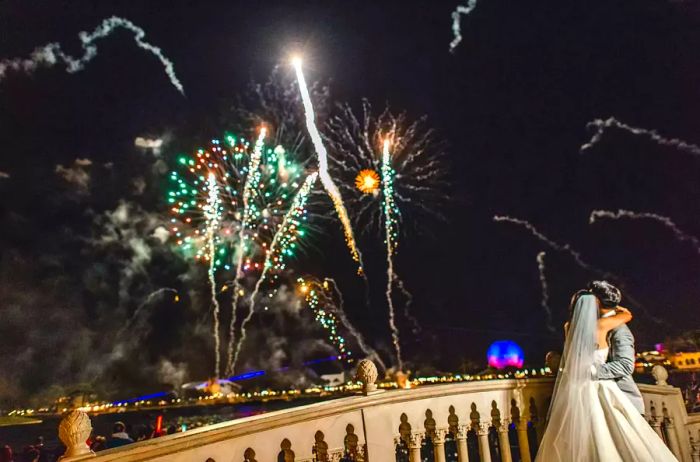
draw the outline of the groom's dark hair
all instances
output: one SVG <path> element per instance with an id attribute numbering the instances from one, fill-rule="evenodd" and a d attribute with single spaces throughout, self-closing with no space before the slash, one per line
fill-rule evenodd
<path id="1" fill-rule="evenodd" d="M 621 302 L 622 295 L 620 290 L 609 282 L 602 280 L 604 281 L 591 281 L 588 286 L 589 291 L 600 300 L 602 306 L 609 309 L 615 308 Z"/>

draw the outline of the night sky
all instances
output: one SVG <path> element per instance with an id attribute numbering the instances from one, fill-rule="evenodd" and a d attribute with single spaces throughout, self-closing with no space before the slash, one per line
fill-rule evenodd
<path id="1" fill-rule="evenodd" d="M 589 263 L 615 274 L 641 306 L 630 303 L 639 349 L 698 326 L 700 259 L 690 242 L 678 242 L 669 230 L 652 221 L 608 220 L 588 225 L 592 209 L 624 209 L 668 215 L 686 233 L 700 237 L 700 158 L 615 129 L 607 131 L 600 143 L 582 155 L 578 148 L 590 139 L 587 121 L 613 116 L 635 127 L 654 128 L 665 135 L 700 143 L 700 10 L 696 1 L 535 1 L 480 0 L 473 13 L 462 20 L 463 42 L 450 54 L 452 2 L 318 1 L 291 2 L 117 1 L 28 2 L 4 1 L 0 13 L 0 58 L 27 56 L 36 46 L 55 41 L 79 55 L 78 31 L 91 30 L 109 15 L 123 16 L 146 30 L 146 40 L 162 48 L 185 87 L 185 98 L 171 85 L 156 58 L 135 46 L 130 34 L 123 31 L 98 43 L 98 56 L 81 72 L 69 74 L 60 66 L 39 69 L 31 75 L 10 72 L 0 83 L 0 171 L 10 176 L 0 179 L 0 371 L 0 399 L 12 402 L 43 393 L 50 384 L 67 387 L 98 381 L 112 394 L 154 390 L 166 380 L 155 377 L 164 360 L 187 369 L 187 379 L 204 378 L 212 365 L 207 299 L 196 295 L 206 281 L 167 245 L 148 237 L 166 217 L 164 165 L 178 153 L 221 133 L 222 118 L 251 79 L 262 81 L 295 50 L 304 53 L 306 78 L 328 84 L 332 101 L 358 106 L 365 96 L 379 109 L 386 103 L 414 118 L 424 115 L 446 145 L 450 201 L 439 206 L 447 220 L 427 220 L 402 237 L 396 266 L 414 299 L 410 309 L 422 328 L 417 333 L 399 308 L 406 360 L 414 366 L 456 370 L 467 360 L 485 363 L 485 349 L 492 340 L 511 338 L 524 347 L 528 364 L 541 366 L 546 350 L 560 348 L 569 295 L 599 275 L 578 268 L 570 256 L 552 250 L 518 226 L 491 221 L 496 214 L 527 219 L 552 240 L 571 243 Z M 345 251 L 339 226 L 326 223 L 309 253 L 291 265 L 296 273 L 336 277 L 346 295 L 348 315 L 388 360 L 391 349 L 382 290 L 386 279 L 381 237 L 363 233 L 359 240 L 372 284 L 372 309 L 363 306 L 364 290 Z M 274 351 L 279 364 L 302 361 L 308 335 L 293 328 L 273 341 L 262 320 L 254 326 L 253 345 L 266 344 L 257 358 L 251 351 L 246 367 L 264 367 Z M 160 302 L 126 337 L 115 334 L 149 293 L 160 287 L 174 287 L 187 294 L 179 304 Z M 555 333 L 546 329 L 536 257 L 544 249 Z M 168 142 L 158 159 L 133 147 L 135 136 L 164 136 Z M 148 261 L 136 261 L 128 241 L 140 237 L 150 248 Z M 60 172 L 72 166 L 90 177 L 67 182 Z M 74 165 L 76 159 L 89 159 L 89 166 Z"/>

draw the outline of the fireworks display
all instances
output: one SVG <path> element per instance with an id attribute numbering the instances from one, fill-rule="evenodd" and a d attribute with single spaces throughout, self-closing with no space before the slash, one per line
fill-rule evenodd
<path id="1" fill-rule="evenodd" d="M 299 238 L 305 234 L 300 217 L 305 214 L 303 202 L 301 209 L 294 206 L 294 199 L 302 185 L 304 169 L 286 156 L 283 146 L 271 147 L 264 143 L 265 131 L 261 130 L 257 141 L 251 151 L 251 143 L 244 138 L 229 134 L 223 140 L 213 139 L 209 148 L 198 148 L 192 156 L 180 155 L 177 160 L 178 168 L 170 173 L 172 188 L 167 195 L 173 217 L 171 221 L 171 232 L 183 254 L 208 263 L 215 325 L 214 334 L 218 340 L 218 307 L 215 272 L 220 271 L 232 271 L 234 275 L 232 302 L 232 322 L 233 326 L 238 299 L 243 291 L 240 282 L 249 273 L 263 270 L 271 244 L 280 229 L 285 229 L 283 250 L 286 258 L 290 258 L 299 246 Z M 229 356 L 227 370 L 233 366 L 234 344 L 233 328 L 229 332 Z M 290 211 L 295 209 L 294 228 L 284 224 Z"/>
<path id="2" fill-rule="evenodd" d="M 387 282 L 385 294 L 389 310 L 389 320 L 392 336 L 392 340 L 395 350 L 398 370 L 403 370 L 403 364 L 401 352 L 399 330 L 396 324 L 394 304 L 392 296 L 395 274 L 393 260 L 394 253 L 397 243 L 398 234 L 396 218 L 398 211 L 394 199 L 394 195 L 393 180 L 395 173 L 391 165 L 390 140 L 386 138 L 383 142 L 382 161 L 382 181 L 383 203 L 382 207 L 384 214 L 385 236 L 387 267 Z"/>
<path id="3" fill-rule="evenodd" d="M 248 233 L 254 220 L 259 217 L 260 212 L 254 205 L 254 194 L 259 189 L 261 178 L 260 166 L 262 158 L 262 152 L 267 131 L 264 126 L 259 129 L 258 137 L 247 167 L 248 173 L 244 182 L 242 197 L 243 208 L 242 213 L 242 218 L 239 229 L 237 252 L 237 260 L 234 279 L 231 307 L 231 317 L 229 331 L 228 357 L 226 374 L 229 375 L 233 373 L 232 368 L 235 361 L 234 346 L 236 317 L 239 297 L 244 293 L 239 281 L 244 277 L 243 266 L 244 259 L 250 246 L 247 245 Z"/>
<path id="4" fill-rule="evenodd" d="M 677 240 L 684 242 L 689 242 L 693 247 L 696 252 L 700 254 L 700 239 L 688 234 L 679 228 L 669 217 L 647 212 L 635 212 L 621 209 L 617 211 L 595 210 L 591 213 L 589 220 L 590 224 L 595 223 L 598 219 L 603 218 L 617 220 L 624 218 L 640 220 L 653 220 L 661 224 L 672 231 Z"/>
<path id="5" fill-rule="evenodd" d="M 604 279 L 619 287 L 636 318 L 633 329 L 641 345 L 670 340 L 687 324 L 687 311 L 699 297 L 700 231 L 695 224 L 700 137 L 693 135 L 697 58 L 693 52 L 700 35 L 687 18 L 695 6 L 676 1 L 650 10 L 647 5 L 571 11 L 558 3 L 518 5 L 478 0 L 452 0 L 440 11 L 412 1 L 388 6 L 376 2 L 355 12 L 351 3 L 327 2 L 301 8 L 289 2 L 251 9 L 182 2 L 158 9 L 124 4 L 117 11 L 16 2 L 9 8 L 0 64 L 5 156 L 0 171 L 4 206 L 0 290 L 7 304 L 0 369 L 13 371 L 13 382 L 0 387 L 0 401 L 19 407 L 32 402 L 60 413 L 55 403 L 75 404 L 67 392 L 88 387 L 89 395 L 123 393 L 180 408 L 197 402 L 219 408 L 253 400 L 264 408 L 269 400 L 319 399 L 353 393 L 361 387 L 355 379 L 338 386 L 363 357 L 373 360 L 380 371 L 382 389 L 401 385 L 404 377 L 446 372 L 440 381 L 461 380 L 484 367 L 486 346 L 490 366 L 522 368 L 524 351 L 508 339 L 517 339 L 536 366 L 560 338 L 567 293 L 590 279 Z M 227 387 L 181 393 L 182 383 L 222 384 L 232 380 L 261 379 Z M 618 33 L 622 23 L 655 23 L 664 24 L 646 33 Z M 666 246 L 645 252 L 645 243 L 653 238 Z M 486 371 L 488 377 L 525 377 L 508 372 Z M 55 344 L 65 357 L 51 363 Z M 152 393 L 165 385 L 175 395 Z"/>
<path id="6" fill-rule="evenodd" d="M 204 210 L 206 230 L 206 242 L 207 256 L 209 265 L 208 272 L 208 276 L 211 293 L 211 299 L 213 310 L 213 335 L 215 343 L 215 376 L 220 377 L 220 337 L 219 328 L 220 322 L 219 317 L 220 307 L 218 302 L 215 275 L 216 247 L 215 240 L 222 214 L 220 193 L 215 173 L 210 172 L 207 177 L 207 200 Z"/>
<path id="7" fill-rule="evenodd" d="M 364 337 L 361 333 L 350 321 L 345 313 L 344 304 L 344 298 L 335 280 L 331 278 L 325 278 L 323 282 L 326 285 L 330 286 L 333 290 L 338 301 L 337 305 L 328 305 L 334 307 L 334 312 L 345 328 L 352 334 L 361 350 L 371 359 L 373 359 L 382 370 L 386 370 L 386 365 L 376 351 L 372 347 L 368 345 Z M 310 280 L 308 276 L 306 280 Z"/>
<path id="8" fill-rule="evenodd" d="M 298 291 L 303 297 L 307 305 L 314 315 L 315 320 L 325 329 L 328 335 L 328 340 L 338 351 L 339 355 L 343 360 L 348 361 L 352 360 L 352 353 L 349 348 L 345 339 L 340 333 L 338 320 L 335 313 L 337 306 L 333 298 L 333 294 L 327 281 L 321 282 L 313 278 L 298 278 L 297 283 Z"/>
<path id="9" fill-rule="evenodd" d="M 675 138 L 667 138 L 662 136 L 655 130 L 641 128 L 628 125 L 612 117 L 605 120 L 601 119 L 595 119 L 587 124 L 587 128 L 593 131 L 593 135 L 589 141 L 581 146 L 580 152 L 585 152 L 600 142 L 606 129 L 611 128 L 616 128 L 627 132 L 637 136 L 644 136 L 660 145 L 674 148 L 696 156 L 700 156 L 700 146 Z"/>
<path id="10" fill-rule="evenodd" d="M 355 185 L 358 190 L 365 194 L 371 194 L 375 196 L 379 193 L 380 179 L 378 174 L 374 170 L 368 169 L 363 169 L 357 174 L 355 181 Z"/>
<path id="11" fill-rule="evenodd" d="M 363 274 L 363 268 L 361 255 L 356 243 L 351 223 L 340 192 L 328 171 L 328 155 L 315 122 L 315 116 L 313 107 L 302 69 L 302 63 L 300 58 L 294 58 L 292 62 L 295 69 L 300 92 L 304 106 L 307 129 L 312 140 L 315 151 L 318 157 L 319 173 L 320 179 L 323 186 L 332 200 L 337 214 L 342 224 L 344 232 L 346 243 L 351 253 L 352 259 L 358 263 L 358 273 Z"/>
<path id="12" fill-rule="evenodd" d="M 234 371 L 239 354 L 246 337 L 246 328 L 254 313 L 256 300 L 263 283 L 267 281 L 267 277 L 271 272 L 273 278 L 286 268 L 286 264 L 289 258 L 294 256 L 298 243 L 305 233 L 303 225 L 307 218 L 307 211 L 306 206 L 311 192 L 319 175 L 315 172 L 306 177 L 301 187 L 294 197 L 292 203 L 270 245 L 263 264 L 263 270 L 250 296 L 248 314 L 241 323 L 241 335 L 230 364 L 230 371 Z"/>
<path id="13" fill-rule="evenodd" d="M 205 214 L 208 198 L 207 178 L 210 172 L 214 175 L 221 199 L 218 231 L 214 237 L 215 255 L 215 269 L 232 270 L 231 261 L 237 261 L 241 253 L 245 254 L 241 267 L 243 273 L 253 270 L 262 270 L 262 259 L 272 238 L 285 217 L 297 189 L 301 186 L 304 170 L 284 155 L 284 149 L 280 146 L 274 148 L 261 144 L 261 159 L 254 164 L 258 166 L 254 183 L 256 188 L 249 188 L 247 204 L 244 204 L 243 194 L 250 171 L 252 154 L 250 142 L 243 138 L 228 133 L 223 140 L 213 139 L 210 148 L 198 148 L 192 156 L 182 155 L 177 158 L 178 168 L 170 172 L 169 177 L 172 187 L 168 193 L 168 200 L 173 216 L 171 220 L 171 231 L 183 253 L 197 260 L 207 261 L 210 255 L 206 235 L 207 223 Z M 243 252 L 239 250 L 244 245 Z"/>
<path id="14" fill-rule="evenodd" d="M 229 108 L 230 115 L 227 119 L 231 119 L 236 130 L 246 132 L 251 127 L 266 125 L 269 129 L 268 137 L 276 144 L 281 144 L 300 162 L 317 162 L 307 132 L 302 100 L 295 74 L 289 72 L 288 63 L 284 65 L 276 65 L 265 81 L 251 80 L 246 89 L 237 99 L 236 103 Z M 307 82 L 309 94 L 313 107 L 316 123 L 320 123 L 326 119 L 329 105 L 329 87 L 316 81 Z"/>
<path id="15" fill-rule="evenodd" d="M 453 39 L 450 43 L 449 48 L 450 52 L 454 52 L 455 48 L 462 42 L 461 27 L 461 15 L 467 16 L 474 10 L 477 4 L 477 0 L 467 0 L 467 5 L 458 5 L 452 14 L 452 25 Z"/>
<path id="16" fill-rule="evenodd" d="M 96 42 L 111 35 L 115 30 L 126 29 L 134 34 L 134 40 L 138 47 L 151 53 L 159 59 L 171 83 L 178 91 L 184 95 L 184 89 L 175 72 L 173 63 L 164 55 L 161 49 L 145 41 L 145 31 L 127 19 L 114 16 L 104 20 L 96 29 L 91 32 L 82 31 L 78 34 L 84 54 L 80 57 L 74 57 L 64 52 L 59 43 L 50 43 L 35 49 L 29 57 L 7 59 L 0 61 L 0 82 L 4 79 L 8 71 L 31 73 L 41 67 L 50 67 L 60 63 L 65 64 L 67 72 L 74 73 L 83 70 L 85 65 L 97 56 L 97 50 Z"/>
<path id="17" fill-rule="evenodd" d="M 442 161 L 443 153 L 441 143 L 435 142 L 432 130 L 424 128 L 424 118 L 410 122 L 405 113 L 394 115 L 387 108 L 378 116 L 374 116 L 369 102 L 363 99 L 361 118 L 356 117 L 349 105 L 339 105 L 337 114 L 330 118 L 326 128 L 330 156 L 329 165 L 334 176 L 340 179 L 340 187 L 347 193 L 348 203 L 357 226 L 369 231 L 380 229 L 386 247 L 387 279 L 385 294 L 388 306 L 389 321 L 398 367 L 403 365 L 393 297 L 393 288 L 398 285 L 410 301 L 411 297 L 396 274 L 393 260 L 398 243 L 403 213 L 412 216 L 414 224 L 423 215 L 439 216 L 439 206 L 445 199 L 446 172 Z"/>
<path id="18" fill-rule="evenodd" d="M 405 113 L 393 114 L 388 108 L 377 116 L 372 114 L 372 107 L 366 99 L 362 101 L 362 117 L 357 117 L 349 105 L 339 105 L 335 114 L 330 118 L 324 131 L 329 151 L 329 167 L 346 197 L 346 202 L 357 227 L 371 233 L 385 235 L 383 201 L 380 192 L 384 190 L 378 173 L 386 166 L 392 169 L 392 190 L 396 209 L 396 233 L 401 226 L 403 215 L 412 217 L 411 223 L 418 227 L 426 224 L 430 218 L 442 219 L 441 206 L 447 202 L 447 174 L 444 158 L 443 143 L 437 140 L 433 130 L 426 127 L 425 118 L 411 121 Z M 385 139 L 392 141 L 388 163 L 384 162 L 383 148 Z"/>

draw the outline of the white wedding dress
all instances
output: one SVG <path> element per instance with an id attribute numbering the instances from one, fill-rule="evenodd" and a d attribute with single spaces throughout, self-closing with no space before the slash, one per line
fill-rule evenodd
<path id="1" fill-rule="evenodd" d="M 536 462 L 661 462 L 677 460 L 661 439 L 613 380 L 592 380 L 591 365 L 606 363 L 609 348 L 595 349 L 595 331 L 597 323 L 597 304 L 593 295 L 583 295 L 576 303 L 549 412 L 548 424 L 537 454 Z"/>

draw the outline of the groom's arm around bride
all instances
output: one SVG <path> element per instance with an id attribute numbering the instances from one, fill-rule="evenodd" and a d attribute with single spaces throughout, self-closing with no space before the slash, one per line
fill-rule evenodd
<path id="1" fill-rule="evenodd" d="M 626 324 L 622 324 L 611 332 L 608 340 L 610 347 L 607 363 L 598 366 L 596 372 L 596 379 L 601 380 L 615 380 L 618 386 L 627 396 L 640 413 L 644 415 L 644 404 L 641 393 L 634 381 L 632 375 L 634 371 L 635 356 L 634 341 L 634 336 Z"/>

